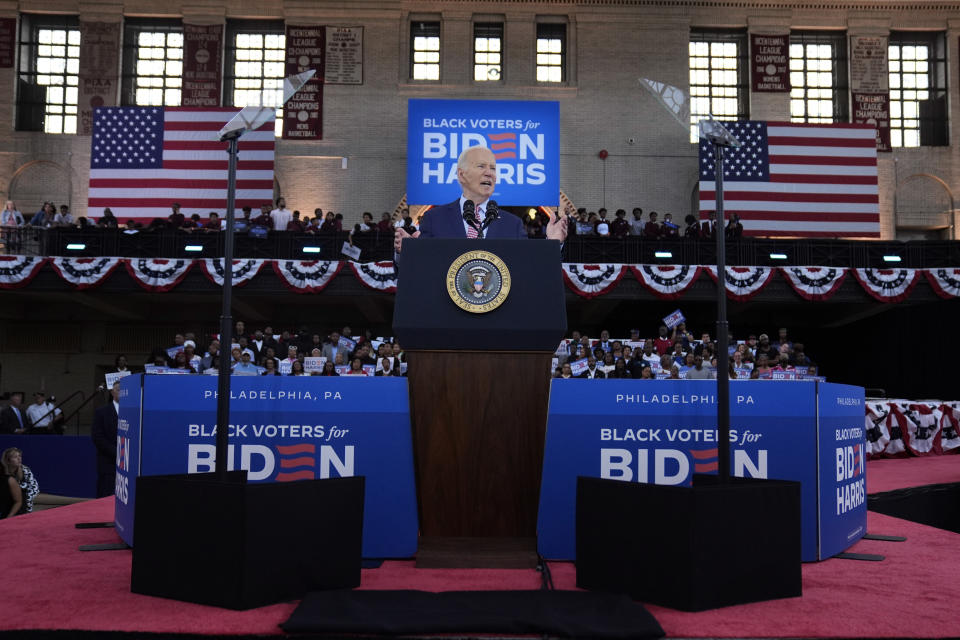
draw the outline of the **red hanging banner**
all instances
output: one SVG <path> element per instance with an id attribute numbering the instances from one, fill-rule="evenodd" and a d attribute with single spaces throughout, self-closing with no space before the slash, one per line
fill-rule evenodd
<path id="1" fill-rule="evenodd" d="M 16 38 L 17 18 L 0 18 L 0 68 L 10 68 L 14 66 Z"/>
<path id="2" fill-rule="evenodd" d="M 322 109 L 324 68 L 325 26 L 288 26 L 286 32 L 286 75 L 291 76 L 315 68 L 316 74 L 285 104 L 283 119 L 283 139 L 322 139 Z"/>
<path id="3" fill-rule="evenodd" d="M 787 35 L 771 35 L 751 34 L 751 59 L 752 91 L 757 92 L 787 92 L 791 91 L 788 50 L 789 44 Z"/>
<path id="4" fill-rule="evenodd" d="M 219 107 L 221 98 L 221 56 L 223 33 L 223 25 L 200 25 L 184 24 L 184 45 L 182 107 Z"/>

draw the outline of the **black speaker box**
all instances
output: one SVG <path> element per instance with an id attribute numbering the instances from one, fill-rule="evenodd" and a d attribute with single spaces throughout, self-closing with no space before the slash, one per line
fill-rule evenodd
<path id="1" fill-rule="evenodd" d="M 692 487 L 668 486 L 579 477 L 577 486 L 576 537 L 577 586 L 583 589 L 624 593 L 637 600 L 685 611 L 697 611 L 750 602 L 798 596 L 802 595 L 800 482 L 731 477 L 726 484 L 713 475 L 694 475 Z"/>
<path id="2" fill-rule="evenodd" d="M 364 477 L 354 477 L 279 483 L 247 483 L 245 471 L 229 472 L 226 482 L 217 480 L 214 473 L 138 477 L 134 521 L 134 539 L 131 592 L 240 610 L 303 597 L 308 591 L 357 587 L 360 583 Z"/>

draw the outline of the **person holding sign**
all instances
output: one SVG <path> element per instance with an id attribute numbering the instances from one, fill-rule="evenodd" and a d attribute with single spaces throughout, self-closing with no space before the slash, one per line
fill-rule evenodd
<path id="1" fill-rule="evenodd" d="M 400 253 L 403 239 L 413 237 L 436 238 L 472 238 L 521 239 L 527 237 L 522 221 L 516 216 L 495 209 L 496 203 L 491 200 L 497 181 L 496 160 L 492 151 L 486 147 L 476 146 L 465 149 L 458 158 L 457 175 L 463 193 L 459 200 L 430 209 L 422 218 L 419 231 L 411 235 L 402 228 L 395 229 L 395 252 Z M 546 235 L 548 239 L 565 241 L 567 233 L 567 217 L 558 215 L 547 224 Z"/>

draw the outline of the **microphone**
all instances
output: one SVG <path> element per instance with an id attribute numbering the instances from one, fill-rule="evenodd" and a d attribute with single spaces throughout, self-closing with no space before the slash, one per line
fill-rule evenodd
<path id="1" fill-rule="evenodd" d="M 475 212 L 475 204 L 472 200 L 466 199 L 463 205 L 463 219 L 472 227 L 476 228 L 477 224 Z"/>
<path id="2" fill-rule="evenodd" d="M 484 228 L 485 228 L 495 220 L 499 218 L 499 208 L 497 202 L 494 200 L 489 200 L 487 204 L 486 211 L 486 216 L 483 224 Z"/>

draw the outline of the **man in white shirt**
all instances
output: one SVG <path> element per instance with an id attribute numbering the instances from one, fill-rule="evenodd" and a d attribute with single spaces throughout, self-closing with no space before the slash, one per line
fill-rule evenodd
<path id="1" fill-rule="evenodd" d="M 34 430 L 42 430 L 42 432 L 52 432 L 53 423 L 56 417 L 60 416 L 62 412 L 58 409 L 55 409 L 53 404 L 46 401 L 45 392 L 39 391 L 34 394 L 35 402 L 26 409 L 26 414 Z"/>
<path id="2" fill-rule="evenodd" d="M 286 208 L 285 198 L 281 197 L 277 199 L 276 204 L 277 208 L 271 211 L 270 216 L 273 222 L 273 229 L 277 231 L 285 231 L 289 222 L 291 221 L 293 215 L 292 211 Z"/>

